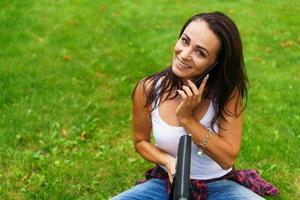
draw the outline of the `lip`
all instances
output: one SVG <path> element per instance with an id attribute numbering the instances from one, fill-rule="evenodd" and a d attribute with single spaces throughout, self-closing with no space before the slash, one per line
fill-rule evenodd
<path id="1" fill-rule="evenodd" d="M 188 65 L 183 62 L 177 57 L 176 58 L 178 62 L 177 64 L 178 68 L 183 69 L 187 70 L 185 69 L 191 69 L 192 67 Z"/>

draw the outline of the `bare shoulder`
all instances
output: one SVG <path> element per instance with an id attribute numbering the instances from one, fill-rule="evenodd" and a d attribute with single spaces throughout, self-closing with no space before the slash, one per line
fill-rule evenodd
<path id="1" fill-rule="evenodd" d="M 225 105 L 225 111 L 227 111 L 223 114 L 228 115 L 232 115 L 236 117 L 237 117 L 241 114 L 242 114 L 244 109 L 244 105 L 243 98 L 237 88 L 235 88 L 232 92 L 230 96 Z"/>
<path id="2" fill-rule="evenodd" d="M 153 80 L 152 79 L 148 79 L 144 78 L 140 80 L 139 80 L 136 85 L 133 92 L 133 96 L 137 95 L 138 96 L 144 95 L 148 94 L 152 86 L 153 82 Z"/>
<path id="3" fill-rule="evenodd" d="M 134 109 L 143 110 L 144 110 L 148 115 L 151 109 L 148 105 L 148 107 L 145 107 L 146 104 L 148 99 L 149 93 L 153 84 L 154 81 L 151 79 L 144 78 L 140 80 L 139 80 L 134 89 L 132 95 L 132 104 Z"/>

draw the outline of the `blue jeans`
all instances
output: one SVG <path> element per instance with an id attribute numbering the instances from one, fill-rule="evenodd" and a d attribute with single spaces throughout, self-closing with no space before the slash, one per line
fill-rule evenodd
<path id="1" fill-rule="evenodd" d="M 227 180 L 220 180 L 213 182 L 207 183 L 208 191 L 208 196 L 207 200 L 262 200 L 265 199 L 250 190 L 239 184 L 233 181 Z M 112 200 L 167 200 L 168 196 L 166 190 L 166 181 L 159 179 L 152 179 L 142 184 L 140 184 L 112 198 Z"/>

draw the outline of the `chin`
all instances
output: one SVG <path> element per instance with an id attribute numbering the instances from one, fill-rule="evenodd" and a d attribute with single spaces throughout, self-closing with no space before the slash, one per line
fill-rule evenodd
<path id="1" fill-rule="evenodd" d="M 180 70 L 175 66 L 177 65 L 173 63 L 171 67 L 172 69 L 172 71 L 177 77 L 182 78 L 189 78 L 190 77 L 190 73 L 184 72 Z"/>
<path id="2" fill-rule="evenodd" d="M 184 77 L 184 74 L 178 70 L 176 68 L 174 65 L 173 63 L 171 69 L 172 67 L 172 71 L 176 76 L 181 78 Z"/>

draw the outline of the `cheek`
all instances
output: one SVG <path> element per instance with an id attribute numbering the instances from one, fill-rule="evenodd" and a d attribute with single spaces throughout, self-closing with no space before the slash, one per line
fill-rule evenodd
<path id="1" fill-rule="evenodd" d="M 182 49 L 182 47 L 179 42 L 177 42 L 174 48 L 174 54 L 177 55 Z"/>
<path id="2" fill-rule="evenodd" d="M 209 65 L 207 61 L 208 60 L 200 59 L 195 59 L 194 61 L 194 65 L 197 71 L 201 72 L 205 70 L 208 66 Z"/>

